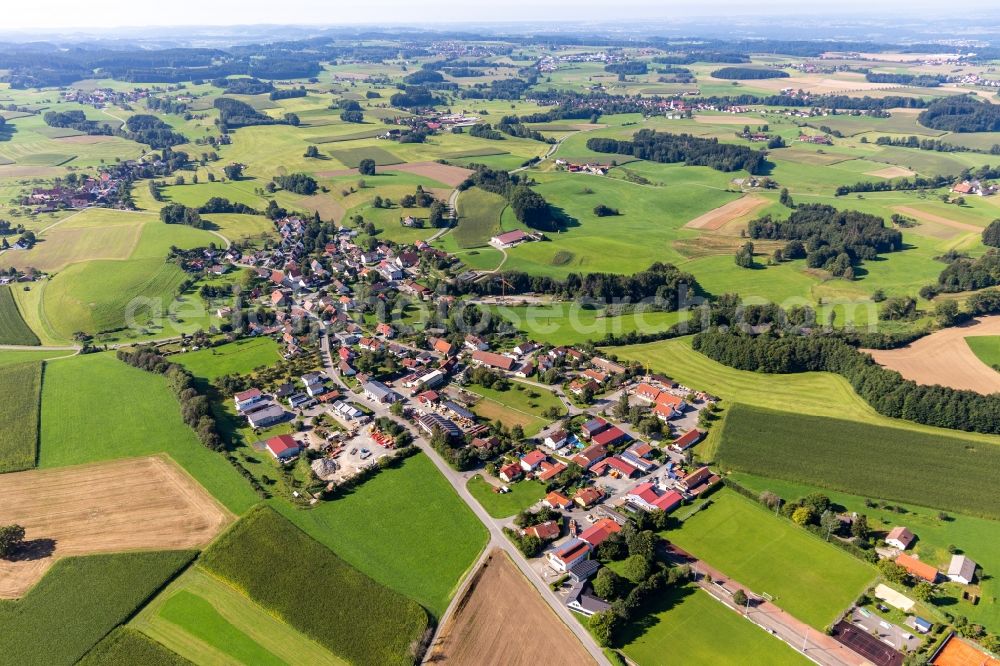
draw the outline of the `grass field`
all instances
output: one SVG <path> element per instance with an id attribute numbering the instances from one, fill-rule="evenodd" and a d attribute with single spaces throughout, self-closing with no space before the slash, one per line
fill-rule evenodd
<path id="1" fill-rule="evenodd" d="M 370 159 L 374 160 L 377 166 L 387 166 L 401 163 L 405 161 L 387 150 L 377 147 L 360 147 L 356 148 L 349 148 L 330 150 L 330 154 L 349 168 L 357 168 L 362 160 L 366 159 Z"/>
<path id="2" fill-rule="evenodd" d="M 635 332 L 649 333 L 667 330 L 681 320 L 682 314 L 678 312 L 641 312 L 607 316 L 605 309 L 580 307 L 575 303 L 558 303 L 547 305 L 513 306 L 498 306 L 490 309 L 523 331 L 532 339 L 542 343 L 557 345 L 569 345 L 602 340 L 609 334 L 620 336 Z"/>
<path id="3" fill-rule="evenodd" d="M 501 229 L 501 215 L 507 204 L 502 196 L 476 188 L 470 188 L 460 194 L 457 205 L 459 218 L 456 228 L 451 232 L 460 248 L 469 248 L 485 246 L 489 243 L 490 238 Z"/>
<path id="4" fill-rule="evenodd" d="M 0 350 L 0 368 L 11 365 L 15 365 L 27 362 L 36 361 L 40 361 L 48 359 L 71 356 L 74 352 L 71 350 Z"/>
<path id="5" fill-rule="evenodd" d="M 810 664 L 808 660 L 778 639 L 770 635 L 694 586 L 672 588 L 656 597 L 646 607 L 649 614 L 643 621 L 628 625 L 623 633 L 621 650 L 633 661 L 642 665 L 663 663 L 664 656 L 682 649 L 684 663 L 694 666 L 741 665 L 748 663 L 748 656 L 753 655 L 753 662 L 777 666 Z"/>
<path id="6" fill-rule="evenodd" d="M 40 345 L 39 339 L 26 323 L 23 318 L 14 299 L 9 286 L 0 286 L 0 344 L 19 345 Z"/>
<path id="7" fill-rule="evenodd" d="M 27 666 L 68 666 L 75 663 L 116 626 L 125 620 L 193 557 L 194 553 L 189 551 L 174 551 L 99 555 L 65 559 L 58 562 L 35 588 L 19 601 L 0 601 L 0 625 L 5 628 L 0 634 L 0 653 L 6 661 Z"/>
<path id="8" fill-rule="evenodd" d="M 78 666 L 110 666 L 116 664 L 140 664 L 144 666 L 189 666 L 191 662 L 137 631 L 126 627 L 118 627 L 109 634 L 78 662 Z"/>
<path id="9" fill-rule="evenodd" d="M 490 420 L 500 420 L 506 425 L 521 424 L 527 437 L 533 436 L 556 418 L 544 416 L 543 412 L 552 408 L 558 409 L 560 415 L 565 413 L 565 408 L 560 399 L 549 391 L 511 379 L 508 390 L 501 391 L 476 385 L 468 385 L 467 389 L 484 397 L 473 408 L 474 412 Z"/>
<path id="10" fill-rule="evenodd" d="M 507 485 L 511 491 L 507 493 L 497 493 L 492 490 L 495 486 L 485 480 L 482 476 L 477 474 L 470 479 L 467 484 L 468 490 L 490 515 L 496 518 L 502 518 L 514 515 L 540 501 L 545 495 L 545 487 L 541 482 L 524 480 Z"/>
<path id="11" fill-rule="evenodd" d="M 173 356 L 170 360 L 185 367 L 194 375 L 211 381 L 226 374 L 246 374 L 262 366 L 270 366 L 280 359 L 277 344 L 273 339 L 262 337 L 245 339 L 219 346 L 206 348 Z"/>
<path id="12" fill-rule="evenodd" d="M 315 539 L 332 549 L 349 563 L 380 583 L 419 602 L 436 617 L 441 617 L 461 578 L 472 564 L 487 541 L 485 528 L 459 498 L 426 456 L 419 455 L 407 459 L 401 467 L 384 471 L 346 496 L 303 512 L 285 503 L 272 500 L 271 504 Z"/>
<path id="13" fill-rule="evenodd" d="M 0 421 L 4 424 L 0 430 L 0 473 L 27 469 L 35 465 L 38 436 L 39 401 L 42 379 L 42 363 L 37 361 L 5 366 L 0 366 L 0 386 L 5 387 L 5 398 L 0 404 Z"/>
<path id="14" fill-rule="evenodd" d="M 358 664 L 412 664 L 413 647 L 425 630 L 428 620 L 426 613 L 418 604 L 382 586 L 352 567 L 272 510 L 262 506 L 250 513 L 206 551 L 200 561 L 207 571 L 227 581 L 267 611 L 348 662 Z M 279 553 L 295 559 L 286 566 L 274 566 Z"/>
<path id="15" fill-rule="evenodd" d="M 714 494 L 710 506 L 687 519 L 680 528 L 665 532 L 665 538 L 759 594 L 773 594 L 775 604 L 799 619 L 820 630 L 831 623 L 876 576 L 873 568 L 789 522 L 770 514 L 766 509 L 727 489 Z"/>
<path id="16" fill-rule="evenodd" d="M 954 513 L 943 517 L 938 510 L 907 504 L 881 504 L 874 506 L 865 497 L 822 488 L 818 486 L 735 472 L 732 477 L 745 487 L 755 492 L 772 491 L 787 501 L 794 501 L 811 493 L 818 492 L 828 496 L 832 502 L 848 511 L 866 515 L 871 529 L 886 534 L 893 526 L 904 524 L 919 536 L 912 548 L 921 559 L 945 571 L 952 556 L 948 546 L 955 546 L 975 561 L 986 574 L 1000 570 L 1000 522 Z M 1000 605 L 996 602 L 1000 593 L 1000 579 L 988 574 L 979 583 L 984 601 L 974 605 L 961 599 L 958 585 L 945 584 L 941 588 L 942 596 L 948 597 L 941 605 L 947 611 L 968 617 L 971 621 L 982 623 L 991 631 L 1000 630 Z M 957 604 L 952 610 L 946 606 Z"/>
<path id="17" fill-rule="evenodd" d="M 1000 518 L 1000 496 L 993 492 L 991 482 L 1000 463 L 1000 445 L 974 445 L 962 438 L 924 434 L 858 422 L 762 409 L 741 404 L 730 406 L 725 419 L 718 455 L 721 464 L 731 469 L 828 487 L 832 489 L 992 518 Z"/>
<path id="18" fill-rule="evenodd" d="M 213 496 L 234 513 L 241 514 L 259 500 L 247 483 L 221 455 L 204 447 L 181 419 L 179 405 L 171 393 L 163 377 L 128 366 L 110 354 L 92 354 L 58 361 L 47 365 L 43 387 L 39 463 L 40 467 L 55 467 L 165 452 L 200 482 Z"/>
<path id="19" fill-rule="evenodd" d="M 200 567 L 192 567 L 143 609 L 129 625 L 151 637 L 174 652 L 196 663 L 221 663 L 232 661 L 243 663 L 279 666 L 286 664 L 305 663 L 326 666 L 340 666 L 346 663 L 332 655 L 329 651 L 276 618 L 225 582 L 204 572 Z"/>
<path id="20" fill-rule="evenodd" d="M 969 347 L 978 358 L 991 367 L 995 367 L 1000 366 L 1000 336 L 973 336 L 965 338 Z"/>

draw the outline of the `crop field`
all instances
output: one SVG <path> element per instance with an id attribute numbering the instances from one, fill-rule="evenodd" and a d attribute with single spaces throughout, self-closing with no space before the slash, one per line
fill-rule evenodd
<path id="1" fill-rule="evenodd" d="M 993 492 L 989 481 L 1000 463 L 1000 445 L 985 443 L 977 445 L 957 436 L 931 435 L 857 422 L 782 412 L 735 404 L 728 409 L 718 453 L 720 463 L 729 469 L 817 485 L 854 494 L 873 496 L 994 519 L 1000 518 L 1000 498 Z M 900 464 L 900 454 L 905 456 L 906 464 Z"/>
<path id="2" fill-rule="evenodd" d="M 684 228 L 712 231 L 718 231 L 734 220 L 746 218 L 759 209 L 769 204 L 771 200 L 757 195 L 750 195 L 726 204 L 714 210 L 697 217 L 685 224 Z"/>
<path id="3" fill-rule="evenodd" d="M 758 662 L 782 666 L 804 665 L 812 663 L 777 638 L 770 635 L 695 586 L 688 586 L 680 588 L 672 588 L 659 595 L 646 606 L 650 621 L 629 626 L 624 630 L 621 650 L 634 662 L 640 664 L 659 664 L 665 654 L 669 654 L 683 644 L 683 662 L 694 666 L 741 665 L 747 663 L 747 655 L 752 654 Z"/>
<path id="4" fill-rule="evenodd" d="M 463 248 L 481 247 L 487 245 L 491 237 L 499 232 L 501 228 L 501 215 L 507 204 L 502 196 L 476 188 L 471 188 L 461 193 L 457 204 L 459 220 L 457 225 L 451 233 L 455 238 L 458 247 Z"/>
<path id="5" fill-rule="evenodd" d="M 315 642 L 273 616 L 235 589 L 196 566 L 187 571 L 146 606 L 130 624 L 133 629 L 141 631 L 175 653 L 195 663 L 224 663 L 232 661 L 248 664 L 278 666 L 286 664 L 305 663 L 326 666 L 341 666 L 346 663 Z"/>
<path id="6" fill-rule="evenodd" d="M 19 345 L 31 346 L 40 344 L 38 338 L 26 323 L 23 318 L 11 291 L 11 287 L 5 286 L 0 286 L 0 344 Z"/>
<path id="7" fill-rule="evenodd" d="M 0 421 L 4 424 L 0 430 L 0 473 L 27 469 L 35 465 L 38 438 L 39 406 L 43 367 L 40 361 L 28 361 L 13 365 L 0 366 L 0 386 L 4 387 L 5 398 L 0 404 Z"/>
<path id="8" fill-rule="evenodd" d="M 410 162 L 410 163 L 394 166 L 393 171 L 413 174 L 417 176 L 442 183 L 450 187 L 456 187 L 470 175 L 471 170 L 450 165 L 440 164 L 436 162 Z M 476 151 L 466 151 L 484 154 L 483 150 Z"/>
<path id="9" fill-rule="evenodd" d="M 952 556 L 949 546 L 957 547 L 976 562 L 986 573 L 1000 570 L 1000 522 L 966 515 L 952 513 L 943 515 L 940 511 L 910 504 L 872 503 L 870 497 L 834 491 L 818 486 L 736 472 L 731 476 L 744 487 L 758 493 L 768 490 L 788 501 L 794 501 L 811 493 L 818 492 L 830 498 L 831 502 L 847 511 L 866 515 L 870 528 L 878 534 L 886 533 L 897 525 L 904 524 L 919 536 L 912 548 L 921 559 L 945 571 Z M 973 604 L 961 598 L 958 585 L 942 585 L 941 593 L 956 603 L 955 612 L 985 625 L 991 632 L 1000 629 L 1000 605 L 994 601 L 1000 591 L 1000 580 L 990 575 L 978 580 L 984 602 Z"/>
<path id="10" fill-rule="evenodd" d="M 474 412 L 489 420 L 500 420 L 506 424 L 520 423 L 524 429 L 525 435 L 531 437 L 555 419 L 542 415 L 546 410 L 554 408 L 558 410 L 560 415 L 565 413 L 565 408 L 559 398 L 547 390 L 512 380 L 509 389 L 502 391 L 477 385 L 465 387 L 484 398 L 473 407 Z"/>
<path id="11" fill-rule="evenodd" d="M 204 447 L 181 419 L 179 405 L 162 377 L 127 365 L 110 354 L 90 354 L 47 364 L 43 386 L 39 467 L 48 468 L 166 453 L 179 464 L 231 512 L 240 515 L 259 500 L 247 483 L 221 455 Z"/>
<path id="12" fill-rule="evenodd" d="M 407 459 L 401 467 L 384 471 L 347 495 L 307 511 L 298 510 L 285 503 L 271 501 L 271 505 L 315 539 L 333 550 L 346 561 L 381 584 L 417 601 L 437 618 L 443 614 L 460 580 L 475 560 L 487 541 L 485 528 L 461 500 L 428 458 L 420 454 Z"/>
<path id="13" fill-rule="evenodd" d="M 1000 366 L 1000 336 L 996 335 L 975 335 L 966 337 L 965 342 L 978 359 L 992 368 L 996 366 Z"/>
<path id="14" fill-rule="evenodd" d="M 510 484 L 505 484 L 511 491 L 506 493 L 498 493 L 494 491 L 495 486 L 478 474 L 469 479 L 467 486 L 468 490 L 490 515 L 496 518 L 503 518 L 514 515 L 540 501 L 545 495 L 545 486 L 540 482 L 525 480 Z"/>
<path id="15" fill-rule="evenodd" d="M 75 350 L 69 349 L 64 350 L 42 349 L 37 350 L 0 350 L 0 368 L 29 362 L 40 361 L 62 357 L 74 356 Z"/>
<path id="16" fill-rule="evenodd" d="M 328 151 L 332 156 L 349 168 L 357 168 L 362 160 L 366 159 L 370 159 L 374 160 L 377 166 L 385 166 L 398 164 L 404 161 L 389 151 L 378 147 L 360 147 L 358 148 L 351 148 L 339 149 Z"/>
<path id="17" fill-rule="evenodd" d="M 877 363 L 896 371 L 905 377 L 921 384 L 949 386 L 953 388 L 976 391 L 985 395 L 1000 392 L 1000 374 L 990 366 L 1000 361 L 1000 346 L 995 342 L 1000 334 L 1000 315 L 982 317 L 968 324 L 938 330 L 902 348 L 890 350 L 868 350 Z M 979 339 L 971 336 L 982 336 L 985 341 L 980 348 L 993 360 L 986 364 L 967 341 Z M 992 336 L 993 345 L 989 344 Z"/>
<path id="18" fill-rule="evenodd" d="M 427 627 L 428 617 L 419 605 L 384 587 L 348 564 L 272 510 L 262 506 L 251 512 L 218 540 L 204 553 L 200 561 L 208 572 L 225 580 L 271 614 L 348 662 L 358 664 L 411 664 L 414 656 L 412 649 Z M 275 553 L 294 553 L 297 566 L 274 567 Z M 309 593 L 309 604 L 302 596 L 307 589 Z"/>
<path id="19" fill-rule="evenodd" d="M 192 663 L 137 631 L 126 627 L 118 627 L 109 634 L 80 660 L 77 666 L 107 666 L 113 664 L 142 664 L 148 666 L 188 666 Z"/>
<path id="20" fill-rule="evenodd" d="M 166 550 L 190 548 L 205 545 L 229 522 L 230 516 L 189 476 L 164 457 L 146 457 L 82 466 L 11 473 L 0 476 L 0 493 L 7 499 L 0 509 L 0 524 L 16 523 L 24 526 L 28 542 L 53 542 L 49 552 L 28 559 L 0 562 L 0 598 L 15 598 L 23 595 L 59 557 L 137 550 Z"/>
<path id="21" fill-rule="evenodd" d="M 274 240 L 277 236 L 273 222 L 264 216 L 256 215 L 237 214 L 206 214 L 202 218 L 211 224 L 216 231 L 232 242 L 247 238 L 255 238 L 266 237 Z"/>
<path id="22" fill-rule="evenodd" d="M 194 375 L 211 381 L 226 374 L 247 374 L 260 367 L 271 365 L 279 359 L 277 342 L 270 338 L 262 337 L 245 339 L 216 347 L 206 348 L 173 356 L 170 360 L 185 367 Z"/>
<path id="23" fill-rule="evenodd" d="M 498 549 L 491 554 L 475 574 L 452 616 L 442 628 L 431 647 L 428 658 L 431 663 L 440 662 L 462 666 L 466 665 L 499 666 L 530 666 L 541 663 L 551 666 L 574 666 L 594 663 L 593 659 L 504 552 Z M 524 640 L 525 636 L 540 636 L 543 640 Z M 509 649 L 513 644 L 518 646 L 516 650 Z"/>
<path id="24" fill-rule="evenodd" d="M 667 539 L 759 594 L 773 594 L 775 604 L 798 619 L 820 630 L 831 623 L 876 576 L 874 568 L 789 522 L 773 515 L 762 507 L 730 490 L 724 489 L 712 496 L 710 505 L 684 521 L 681 527 L 664 533 Z"/>
<path id="25" fill-rule="evenodd" d="M 700 389 L 721 397 L 725 402 L 782 411 L 793 405 L 797 414 L 828 417 L 907 431 L 902 436 L 918 433 L 934 438 L 945 437 L 962 440 L 967 447 L 997 443 L 998 437 L 924 426 L 915 423 L 882 416 L 861 399 L 843 377 L 829 373 L 799 373 L 787 375 L 772 375 L 733 369 L 716 362 L 693 350 L 688 337 L 645 344 L 606 348 L 604 352 L 617 356 L 620 360 L 637 361 L 656 371 L 661 372 L 690 387 Z"/>
<path id="26" fill-rule="evenodd" d="M 82 657 L 110 631 L 129 617 L 170 578 L 189 563 L 195 553 L 188 551 L 142 552 L 69 558 L 59 561 L 23 599 L 16 601 L 0 601 L 0 623 L 5 629 L 0 635 L 0 652 L 9 662 L 31 666 L 70 666 Z"/>
<path id="27" fill-rule="evenodd" d="M 320 145 L 324 144 L 371 138 L 384 134 L 386 130 L 379 128 L 369 129 L 345 134 L 308 137 L 307 139 L 310 143 Z"/>

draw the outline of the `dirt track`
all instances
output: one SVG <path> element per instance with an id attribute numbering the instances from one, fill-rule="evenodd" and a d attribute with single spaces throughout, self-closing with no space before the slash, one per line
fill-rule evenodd
<path id="1" fill-rule="evenodd" d="M 965 342 L 965 337 L 987 335 L 1000 335 L 1000 315 L 981 318 L 967 325 L 948 328 L 924 337 L 904 348 L 892 350 L 866 350 L 879 364 L 899 372 L 906 378 L 927 385 L 939 384 L 958 389 L 967 389 L 985 394 L 1000 392 L 1000 374 L 978 359 Z"/>
<path id="2" fill-rule="evenodd" d="M 57 557 L 144 549 L 181 549 L 205 545 L 228 524 L 232 517 L 190 476 L 166 457 L 146 457 L 64 468 L 20 472 L 0 475 L 0 524 L 18 523 L 26 528 L 26 540 L 32 546 L 19 561 L 0 561 L 0 598 L 15 598 L 21 596 L 40 579 Z"/>
<path id="3" fill-rule="evenodd" d="M 593 659 L 502 551 L 495 549 L 475 574 L 464 596 L 459 602 L 431 649 L 428 663 L 440 662 L 458 665 L 495 666 L 535 666 L 540 663 L 549 666 L 576 666 L 595 663 Z"/>
<path id="4" fill-rule="evenodd" d="M 683 228 L 715 231 L 721 228 L 731 221 L 743 217 L 768 204 L 769 200 L 763 197 L 751 194 L 721 206 L 687 222 Z"/>

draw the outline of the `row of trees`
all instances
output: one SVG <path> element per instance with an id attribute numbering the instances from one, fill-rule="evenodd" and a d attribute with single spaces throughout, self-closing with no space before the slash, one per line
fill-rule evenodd
<path id="1" fill-rule="evenodd" d="M 482 165 L 475 165 L 475 171 L 457 188 L 462 191 L 474 186 L 502 196 L 506 198 L 519 221 L 532 228 L 549 231 L 557 229 L 558 223 L 545 199 L 539 194 L 528 186 L 527 181 L 517 174 L 511 174 L 505 171 L 491 169 Z"/>
<path id="2" fill-rule="evenodd" d="M 789 74 L 783 70 L 758 67 L 726 67 L 713 71 L 710 75 L 714 78 L 733 80 L 753 80 L 777 78 L 788 78 Z"/>
<path id="3" fill-rule="evenodd" d="M 697 334 L 693 341 L 694 349 L 719 362 L 738 369 L 781 374 L 814 371 L 834 372 L 845 377 L 859 395 L 881 414 L 938 427 L 1000 435 L 1000 394 L 984 395 L 975 392 L 939 386 L 924 386 L 903 378 L 900 374 L 877 365 L 869 355 L 862 353 L 837 336 L 818 334 L 807 335 L 747 334 L 737 329 L 725 331 L 715 329 Z"/>
<path id="4" fill-rule="evenodd" d="M 934 100 L 918 117 L 918 123 L 933 129 L 956 132 L 991 132 L 1000 131 L 1000 107 L 989 102 L 979 101 L 971 96 L 961 95 Z"/>
<path id="5" fill-rule="evenodd" d="M 720 171 L 729 172 L 744 169 L 753 174 L 761 174 L 766 164 L 765 153 L 743 146 L 721 143 L 715 138 L 708 139 L 687 134 L 674 134 L 645 129 L 636 133 L 631 141 L 608 138 L 592 138 L 587 141 L 587 149 L 597 152 L 627 155 L 640 159 L 664 163 L 683 163 L 687 165 L 707 166 Z"/>

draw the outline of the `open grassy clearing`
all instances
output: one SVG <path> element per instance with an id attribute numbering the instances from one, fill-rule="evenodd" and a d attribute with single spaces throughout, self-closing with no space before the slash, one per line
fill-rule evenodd
<path id="1" fill-rule="evenodd" d="M 46 272 L 55 272 L 75 263 L 96 260 L 123 260 L 129 258 L 137 247 L 144 225 L 154 219 L 149 216 L 99 209 L 90 209 L 63 221 L 57 226 L 41 235 L 37 244 L 29 250 L 6 252 L 0 260 L 5 264 L 23 270 L 30 266 Z"/>
<path id="2" fill-rule="evenodd" d="M 671 588 L 647 604 L 648 615 L 643 622 L 630 624 L 624 631 L 621 650 L 634 662 L 640 664 L 656 664 L 683 645 L 683 663 L 695 666 L 714 666 L 722 664 L 737 666 L 747 663 L 748 655 L 752 655 L 756 662 L 776 665 L 801 665 L 811 663 L 780 640 L 770 635 L 695 586 L 687 586 L 680 588 Z"/>
<path id="3" fill-rule="evenodd" d="M 516 422 L 521 423 L 526 436 L 531 437 L 555 419 L 544 415 L 545 411 L 555 408 L 561 415 L 565 413 L 565 408 L 559 398 L 549 391 L 511 379 L 509 388 L 502 391 L 473 384 L 466 387 L 471 392 L 481 395 L 483 399 L 473 407 L 473 411 L 490 420 L 500 420 L 507 424 Z"/>
<path id="4" fill-rule="evenodd" d="M 467 486 L 469 491 L 490 515 L 497 519 L 515 515 L 522 510 L 534 505 L 545 496 L 545 486 L 540 482 L 524 480 L 507 485 L 511 492 L 501 493 L 494 492 L 495 486 L 478 474 L 469 479 Z"/>
<path id="5" fill-rule="evenodd" d="M 384 587 L 351 566 L 272 510 L 262 506 L 250 513 L 205 552 L 200 561 L 207 571 L 227 581 L 268 612 L 348 662 L 358 664 L 411 664 L 414 656 L 413 648 L 427 626 L 428 616 L 418 604 Z M 294 553 L 300 566 L 274 567 L 275 553 Z M 311 604 L 303 603 L 303 590 L 310 590 Z"/>
<path id="6" fill-rule="evenodd" d="M 195 553 L 188 551 L 96 555 L 61 560 L 48 573 L 23 599 L 16 601 L 0 601 L 0 625 L 5 628 L 0 634 L 0 651 L 5 660 L 26 666 L 70 666 L 82 657 L 109 632 L 135 612 L 152 595 L 191 560 Z"/>
<path id="7" fill-rule="evenodd" d="M 0 344 L 17 345 L 40 345 L 39 339 L 27 324 L 22 316 L 9 286 L 0 286 Z"/>
<path id="8" fill-rule="evenodd" d="M 71 356 L 74 354 L 74 350 L 55 350 L 48 349 L 44 350 L 0 350 L 0 368 L 12 365 Z"/>
<path id="9" fill-rule="evenodd" d="M 577 666 L 594 663 L 593 659 L 504 552 L 498 549 L 491 553 L 477 572 L 451 618 L 441 629 L 429 653 L 428 661 L 460 665 L 495 666 L 531 666 L 541 663 L 551 666 Z M 525 636 L 536 636 L 534 640 L 525 640 Z"/>
<path id="10" fill-rule="evenodd" d="M 194 375 L 211 381 L 226 374 L 247 374 L 260 367 L 273 365 L 279 359 L 277 343 L 271 338 L 262 337 L 245 339 L 216 347 L 206 348 L 173 356 L 171 360 L 185 367 Z"/>
<path id="11" fill-rule="evenodd" d="M 921 425 L 880 415 L 857 395 L 845 378 L 829 373 L 802 373 L 787 375 L 771 375 L 733 369 L 716 362 L 693 350 L 689 337 L 646 344 L 606 348 L 604 352 L 615 355 L 622 360 L 637 361 L 656 371 L 664 373 L 689 387 L 704 390 L 722 398 L 727 402 L 782 411 L 793 405 L 797 414 L 830 417 L 924 434 L 931 437 L 950 437 L 967 440 L 970 446 L 999 443 L 1000 437 L 967 433 Z"/>
<path id="12" fill-rule="evenodd" d="M 42 377 L 42 363 L 38 361 L 30 361 L 14 365 L 0 366 L 0 386 L 4 387 L 5 398 L 0 404 L 0 421 L 4 424 L 0 430 L 0 472 L 9 472 L 31 468 L 35 464 L 38 432 L 39 401 Z"/>
<path id="13" fill-rule="evenodd" d="M 1000 446 L 993 444 L 975 444 L 964 438 L 920 433 L 850 421 L 762 409 L 741 404 L 730 406 L 725 422 L 719 454 L 719 462 L 730 469 L 819 485 L 833 489 L 992 518 L 1000 518 L 1000 498 L 992 490 L 990 481 L 1000 462 Z"/>
<path id="14" fill-rule="evenodd" d="M 92 354 L 58 361 L 47 366 L 43 384 L 39 467 L 48 468 L 162 453 L 167 453 L 227 508 L 240 515 L 259 499 L 247 483 L 221 455 L 205 448 L 181 419 L 178 404 L 161 376 L 148 373 L 120 362 L 110 354 Z"/>
<path id="15" fill-rule="evenodd" d="M 154 639 L 177 654 L 196 663 L 222 663 L 232 661 L 241 663 L 276 665 L 303 663 L 331 666 L 339 666 L 346 663 L 315 642 L 273 616 L 231 586 L 196 566 L 191 568 L 162 592 L 130 623 L 131 627 Z"/>
<path id="16" fill-rule="evenodd" d="M 377 166 L 385 166 L 398 164 L 404 161 L 386 149 L 375 147 L 360 147 L 356 148 L 335 149 L 328 151 L 332 156 L 349 168 L 357 168 L 362 160 L 369 159 L 374 160 Z"/>
<path id="17" fill-rule="evenodd" d="M 555 345 L 569 345 L 582 343 L 591 340 L 600 340 L 611 334 L 619 336 L 635 332 L 648 333 L 667 330 L 682 319 L 683 313 L 676 312 L 647 311 L 608 316 L 604 309 L 580 307 L 575 304 L 558 302 L 549 305 L 495 306 L 490 310 L 512 323 L 530 338 L 543 343 Z"/>
<path id="18" fill-rule="evenodd" d="M 419 455 L 406 460 L 401 467 L 384 471 L 347 495 L 332 502 L 323 503 L 308 511 L 297 510 L 286 503 L 272 500 L 270 504 L 311 536 L 333 550 L 350 564 L 382 584 L 419 602 L 437 618 L 443 614 L 460 580 L 486 543 L 486 531 L 476 517 L 464 504 L 426 456 Z"/>
<path id="19" fill-rule="evenodd" d="M 757 593 L 773 595 L 775 604 L 795 617 L 821 630 L 835 619 L 875 577 L 875 569 L 834 546 L 772 514 L 762 507 L 728 489 L 723 489 L 712 496 L 710 506 L 685 520 L 681 527 L 664 533 L 666 538 Z"/>
<path id="20" fill-rule="evenodd" d="M 459 197 L 457 206 L 459 219 L 456 228 L 451 232 L 460 248 L 468 248 L 479 247 L 487 245 L 491 237 L 499 232 L 501 227 L 501 215 L 507 204 L 502 196 L 476 188 L 472 188 L 461 193 Z"/>
<path id="21" fill-rule="evenodd" d="M 974 354 L 984 363 L 992 367 L 1000 366 L 1000 336 L 978 335 L 966 337 L 965 341 Z"/>
<path id="22" fill-rule="evenodd" d="M 141 664 L 145 666 L 189 666 L 191 662 L 137 631 L 126 627 L 118 627 L 109 634 L 78 662 L 78 666 L 109 666 L 113 664 Z"/>

